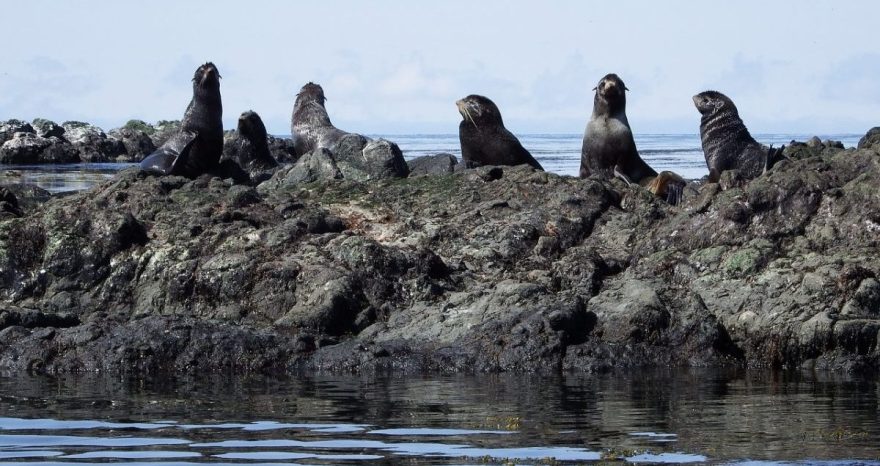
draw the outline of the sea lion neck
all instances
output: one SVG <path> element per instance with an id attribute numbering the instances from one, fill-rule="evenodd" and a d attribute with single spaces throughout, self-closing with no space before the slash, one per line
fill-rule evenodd
<path id="1" fill-rule="evenodd" d="M 306 98 L 307 99 L 298 99 L 295 104 L 294 115 L 294 119 L 297 125 L 320 126 L 332 126 L 332 123 L 324 106 L 315 100 Z"/>
<path id="2" fill-rule="evenodd" d="M 603 96 L 597 91 L 594 97 L 593 117 L 615 117 L 626 120 L 626 116 L 625 112 L 626 106 L 626 102 L 625 95 L 615 96 L 609 100 L 608 96 Z"/>

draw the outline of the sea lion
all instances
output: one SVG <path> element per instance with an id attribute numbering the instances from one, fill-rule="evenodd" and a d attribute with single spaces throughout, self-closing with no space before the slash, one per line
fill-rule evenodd
<path id="1" fill-rule="evenodd" d="M 332 153 L 338 140 L 349 133 L 335 128 L 331 122 L 324 105 L 326 99 L 322 87 L 317 84 L 310 82 L 302 87 L 295 100 L 291 122 L 291 132 L 294 143 L 294 148 L 297 157 L 317 148 L 328 148 Z"/>
<path id="2" fill-rule="evenodd" d="M 463 165 L 468 168 L 487 165 L 514 165 L 527 164 L 539 170 L 544 170 L 541 166 L 512 133 L 505 128 L 499 109 L 490 99 L 480 95 L 470 95 L 457 101 L 456 104 L 463 119 L 459 126 L 459 134 Z"/>
<path id="3" fill-rule="evenodd" d="M 223 148 L 222 106 L 220 91 L 220 74 L 214 63 L 208 62 L 198 68 L 193 76 L 193 97 L 186 110 L 179 130 L 160 147 L 141 162 L 141 169 L 161 175 L 177 175 L 193 178 L 205 173 L 216 171 L 218 167 Z"/>
<path id="4" fill-rule="evenodd" d="M 701 116 L 700 131 L 702 146 L 709 173 L 709 182 L 718 182 L 721 172 L 737 168 L 745 179 L 753 179 L 770 169 L 782 156 L 783 148 L 775 149 L 761 145 L 752 137 L 738 114 L 738 110 L 730 98 L 719 92 L 709 90 L 693 96 L 693 101 Z"/>
<path id="5" fill-rule="evenodd" d="M 246 111 L 239 116 L 237 127 L 237 133 L 233 137 L 228 148 L 224 148 L 224 159 L 228 158 L 233 160 L 243 168 L 249 171 L 266 169 L 270 169 L 279 166 L 269 151 L 267 130 L 259 115 L 253 111 Z"/>
<path id="6" fill-rule="evenodd" d="M 677 204 L 680 200 L 686 181 L 675 173 L 666 171 L 659 174 L 646 163 L 639 155 L 626 114 L 626 86 L 618 75 L 611 73 L 603 77 L 595 88 L 593 111 L 585 130 L 582 147 L 580 177 L 585 178 L 595 174 L 608 179 L 615 177 L 622 179 L 629 184 L 638 184 L 647 188 L 656 195 L 665 199 L 671 204 Z"/>

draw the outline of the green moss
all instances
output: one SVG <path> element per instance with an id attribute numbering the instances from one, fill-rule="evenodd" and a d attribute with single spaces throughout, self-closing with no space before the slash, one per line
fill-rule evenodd
<path id="1" fill-rule="evenodd" d="M 35 118 L 32 122 L 32 126 L 35 127 L 40 127 L 44 125 L 54 125 L 56 124 L 52 121 L 47 119 L 41 118 Z"/>
<path id="2" fill-rule="evenodd" d="M 764 255 L 761 251 L 755 248 L 748 247 L 735 252 L 728 257 L 724 264 L 724 268 L 727 273 L 733 276 L 742 276 L 756 272 L 762 264 Z"/>
<path id="3" fill-rule="evenodd" d="M 662 262 L 667 260 L 675 255 L 678 251 L 672 248 L 664 249 L 651 254 L 647 259 L 653 262 Z"/>
<path id="4" fill-rule="evenodd" d="M 127 129 L 133 130 L 142 131 L 149 135 L 151 135 L 156 132 L 156 129 L 151 125 L 141 120 L 137 120 L 133 119 L 128 121 L 123 127 Z"/>
<path id="5" fill-rule="evenodd" d="M 689 258 L 690 262 L 704 266 L 712 266 L 718 264 L 721 260 L 722 257 L 728 248 L 724 246 L 714 246 L 693 252 Z"/>

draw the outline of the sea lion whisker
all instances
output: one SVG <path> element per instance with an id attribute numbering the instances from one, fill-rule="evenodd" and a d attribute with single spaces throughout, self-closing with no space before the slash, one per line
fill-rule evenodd
<path id="1" fill-rule="evenodd" d="M 462 162 L 465 167 L 470 168 L 489 165 L 504 165 L 511 166 L 523 164 L 527 164 L 537 170 L 544 171 L 540 164 L 512 133 L 504 127 L 501 113 L 497 106 L 491 100 L 484 96 L 472 94 L 455 102 L 462 119 L 458 125 Z M 476 123 L 475 115 L 480 118 L 480 124 Z"/>
<path id="2" fill-rule="evenodd" d="M 463 106 L 462 108 L 464 111 L 466 115 L 467 119 L 469 119 L 476 129 L 479 129 L 473 118 L 467 108 Z"/>

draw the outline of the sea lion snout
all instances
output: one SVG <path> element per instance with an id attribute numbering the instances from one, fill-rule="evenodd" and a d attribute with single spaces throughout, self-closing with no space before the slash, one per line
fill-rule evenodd
<path id="1" fill-rule="evenodd" d="M 621 80 L 615 75 L 610 75 L 602 79 L 597 87 L 599 93 L 604 96 L 609 96 L 613 95 L 618 96 L 624 94 L 625 90 L 628 90 Z"/>
<path id="2" fill-rule="evenodd" d="M 197 74 L 197 78 L 199 83 L 204 83 L 213 80 L 219 81 L 221 77 L 217 68 L 212 62 L 207 62 L 198 69 Z"/>
<path id="3" fill-rule="evenodd" d="M 483 106 L 472 96 L 466 97 L 456 101 L 456 105 L 464 118 L 472 120 L 474 116 L 482 116 L 484 112 Z"/>

